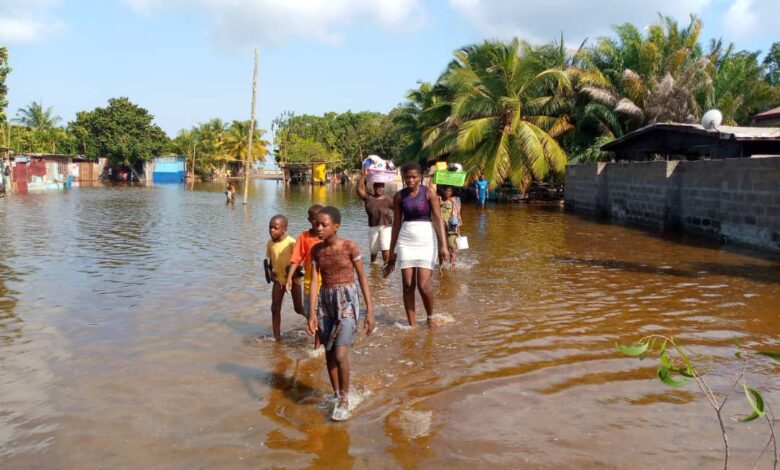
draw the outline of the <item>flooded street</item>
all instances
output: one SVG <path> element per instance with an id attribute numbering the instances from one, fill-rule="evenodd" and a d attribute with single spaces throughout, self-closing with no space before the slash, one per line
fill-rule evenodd
<path id="1" fill-rule="evenodd" d="M 677 390 L 666 387 L 656 379 L 656 361 L 623 357 L 613 347 L 651 333 L 673 335 L 696 352 L 716 358 L 706 366 L 714 373 L 734 375 L 742 363 L 734 357 L 736 337 L 746 348 L 780 350 L 780 262 L 753 254 L 728 251 L 696 241 L 670 240 L 635 229 L 596 223 L 555 208 L 503 205 L 477 213 L 471 205 L 464 207 L 464 229 L 472 248 L 459 255 L 459 267 L 434 281 L 439 327 L 405 328 L 399 272 L 383 281 L 378 263 L 367 269 L 377 309 L 378 329 L 369 339 L 360 333 L 352 355 L 354 417 L 346 423 L 333 424 L 324 395 L 330 392 L 323 356 L 311 352 L 311 341 L 288 296 L 283 304 L 281 345 L 271 339 L 271 290 L 261 273 L 270 216 L 288 214 L 293 238 L 307 227 L 305 211 L 312 202 L 339 206 L 344 218 L 340 234 L 367 247 L 366 215 L 352 188 L 285 188 L 273 181 L 253 181 L 248 206 L 225 207 L 221 185 L 137 187 L 100 187 L 0 199 L 0 465 L 4 468 L 577 468 L 625 468 L 650 461 L 655 468 L 717 468 L 722 465 L 722 440 L 715 415 L 693 383 Z M 752 468 L 768 438 L 766 422 L 739 423 L 736 418 L 750 413 L 743 397 L 736 396 L 724 410 L 732 449 L 732 468 Z M 780 413 L 780 363 L 758 361 L 748 372 L 748 379 Z M 715 377 L 712 384 L 718 392 L 730 384 Z M 765 455 L 759 468 L 772 468 L 771 455 Z"/>

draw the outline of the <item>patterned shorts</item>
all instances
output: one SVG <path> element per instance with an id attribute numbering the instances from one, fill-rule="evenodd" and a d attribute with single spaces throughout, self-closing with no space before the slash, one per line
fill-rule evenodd
<path id="1" fill-rule="evenodd" d="M 320 291 L 317 313 L 318 319 L 318 332 L 321 342 L 329 352 L 335 346 L 346 345 L 351 347 L 357 332 L 357 322 L 359 315 L 359 301 L 357 284 L 353 283 L 331 288 L 322 287 Z"/>

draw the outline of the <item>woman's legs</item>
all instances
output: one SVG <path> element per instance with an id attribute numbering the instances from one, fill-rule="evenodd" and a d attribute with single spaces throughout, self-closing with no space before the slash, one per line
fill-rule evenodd
<path id="1" fill-rule="evenodd" d="M 422 297 L 427 316 L 428 323 L 431 324 L 431 317 L 433 314 L 434 301 L 433 294 L 433 286 L 432 275 L 433 271 L 429 269 L 417 268 L 416 278 L 417 287 Z"/>
<path id="2" fill-rule="evenodd" d="M 402 275 L 403 293 L 403 297 L 404 307 L 406 311 L 408 321 L 410 326 L 414 326 L 416 322 L 415 300 L 416 280 L 416 274 L 417 268 L 405 268 L 401 270 Z"/>

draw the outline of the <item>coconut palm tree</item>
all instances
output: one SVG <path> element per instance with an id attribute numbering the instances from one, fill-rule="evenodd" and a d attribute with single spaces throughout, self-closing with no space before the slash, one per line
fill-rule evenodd
<path id="1" fill-rule="evenodd" d="M 423 163 L 428 160 L 432 150 L 437 151 L 430 145 L 435 143 L 442 133 L 448 129 L 452 123 L 449 119 L 451 112 L 451 92 L 444 83 L 431 84 L 423 81 L 417 89 L 412 90 L 407 93 L 407 102 L 402 105 L 394 117 L 394 121 L 400 132 L 411 137 L 410 142 L 401 150 L 401 158 L 405 161 L 418 161 Z"/>
<path id="2" fill-rule="evenodd" d="M 567 160 L 566 154 L 555 139 L 571 129 L 568 117 L 559 113 L 561 97 L 571 91 L 571 81 L 566 72 L 558 68 L 541 69 L 529 45 L 516 39 L 508 43 L 488 41 L 459 50 L 442 80 L 455 92 L 451 103 L 450 126 L 454 130 L 443 130 L 436 140 L 441 144 L 432 154 L 433 158 L 450 152 L 467 167 L 472 167 L 483 173 L 493 186 L 509 179 L 523 191 L 535 179 L 542 179 L 551 174 L 563 174 Z"/>
<path id="3" fill-rule="evenodd" d="M 234 120 L 223 133 L 222 142 L 224 154 L 229 156 L 231 159 L 243 161 L 247 154 L 249 130 L 249 122 Z M 265 161 L 268 152 L 267 146 L 271 143 L 261 137 L 266 132 L 257 128 L 254 130 L 252 151 L 252 162 L 257 161 Z"/>
<path id="4" fill-rule="evenodd" d="M 61 121 L 60 117 L 53 114 L 53 107 L 44 108 L 43 103 L 32 101 L 26 108 L 22 108 L 17 111 L 17 117 L 13 120 L 17 123 L 32 129 L 43 133 L 47 132 L 57 125 Z"/>
<path id="5" fill-rule="evenodd" d="M 56 138 L 54 131 L 61 118 L 53 114 L 53 107 L 44 108 L 43 103 L 32 101 L 26 108 L 22 108 L 17 111 L 17 116 L 13 121 L 33 131 L 34 145 L 36 151 L 47 151 L 56 152 Z"/>

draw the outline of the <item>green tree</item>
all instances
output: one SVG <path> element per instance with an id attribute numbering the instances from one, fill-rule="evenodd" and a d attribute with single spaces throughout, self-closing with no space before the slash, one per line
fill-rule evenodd
<path id="1" fill-rule="evenodd" d="M 433 87 L 424 84 L 415 92 L 411 92 L 401 124 L 418 133 L 408 149 L 410 154 L 421 148 L 416 157 L 430 160 L 447 157 L 463 163 L 465 167 L 484 173 L 494 187 L 508 179 L 524 190 L 532 180 L 563 174 L 568 156 L 555 139 L 571 129 L 567 116 L 560 113 L 561 102 L 571 91 L 570 76 L 560 68 L 544 68 L 530 45 L 516 39 L 507 43 L 489 41 L 463 48 L 455 53 L 455 59 Z"/>
<path id="2" fill-rule="evenodd" d="M 45 108 L 42 103 L 33 101 L 26 108 L 22 108 L 17 111 L 17 116 L 14 120 L 18 123 L 35 131 L 42 133 L 48 132 L 55 127 L 55 125 L 63 120 L 58 116 L 54 115 L 53 107 Z"/>
<path id="3" fill-rule="evenodd" d="M 83 142 L 86 155 L 91 158 L 108 157 L 111 162 L 129 165 L 148 160 L 162 152 L 168 140 L 163 130 L 153 122 L 153 116 L 145 109 L 133 103 L 126 97 L 109 99 L 107 107 L 77 113 L 77 118 L 67 126 L 72 134 L 83 134 Z"/>
<path id="4" fill-rule="evenodd" d="M 767 73 L 766 78 L 770 85 L 775 86 L 780 86 L 780 42 L 774 42 L 771 46 L 769 51 L 765 57 L 764 56 L 763 64 L 767 69 Z"/>
<path id="5" fill-rule="evenodd" d="M 244 161 L 247 154 L 248 147 L 249 127 L 249 121 L 243 121 L 233 120 L 223 134 L 223 142 L 225 155 L 230 159 Z M 264 162 L 268 151 L 267 147 L 270 143 L 261 136 L 266 132 L 255 127 L 253 136 L 252 157 L 250 163 L 255 161 Z"/>
<path id="6" fill-rule="evenodd" d="M 751 116 L 766 109 L 768 104 L 772 103 L 777 96 L 775 88 L 767 81 L 766 68 L 758 59 L 760 53 L 745 51 L 734 52 L 732 44 L 723 52 L 720 41 L 712 41 L 710 57 L 711 64 L 710 73 L 713 79 L 713 96 L 707 105 L 717 108 L 723 113 L 725 122 L 731 124 L 748 125 L 751 120 Z"/>
<path id="7" fill-rule="evenodd" d="M 588 62 L 605 76 L 609 82 L 605 85 L 587 87 L 582 90 L 592 101 L 612 109 L 625 122 L 624 131 L 632 130 L 652 122 L 698 122 L 706 106 L 707 97 L 712 96 L 712 79 L 708 72 L 709 60 L 703 55 L 699 40 L 702 24 L 695 15 L 691 15 L 689 24 L 683 28 L 671 17 L 660 16 L 659 22 L 648 27 L 644 35 L 635 25 L 628 23 L 615 27 L 617 38 L 601 38 L 596 46 L 589 51 Z"/>
<path id="8" fill-rule="evenodd" d="M 325 158 L 334 168 L 358 168 L 363 158 L 370 154 L 377 154 L 387 158 L 397 158 L 398 144 L 395 120 L 385 114 L 373 112 L 356 112 L 348 111 L 344 113 L 329 112 L 322 116 L 298 115 L 288 112 L 283 113 L 272 122 L 272 129 L 274 136 L 275 158 L 278 163 L 291 162 L 295 159 L 300 159 L 302 155 L 319 155 L 318 159 Z"/>
<path id="9" fill-rule="evenodd" d="M 57 143 L 63 139 L 64 131 L 55 125 L 62 120 L 60 117 L 55 115 L 52 107 L 45 108 L 42 103 L 36 102 L 32 102 L 28 106 L 17 111 L 17 116 L 14 121 L 24 127 L 28 128 L 31 132 L 32 144 L 27 151 L 36 152 L 44 152 L 57 153 Z M 26 140 L 29 141 L 28 136 L 24 136 Z"/>
<path id="10" fill-rule="evenodd" d="M 8 105 L 7 96 L 8 89 L 6 83 L 7 76 L 11 71 L 8 61 L 8 51 L 6 47 L 0 45 L 0 126 L 7 123 L 6 109 Z"/>
<path id="11" fill-rule="evenodd" d="M 303 137 L 293 136 L 288 143 L 287 152 L 287 158 L 286 162 L 291 163 L 308 163 L 319 160 L 326 161 L 340 160 L 341 156 L 337 151 L 328 150 L 323 144 L 308 137 Z"/>

